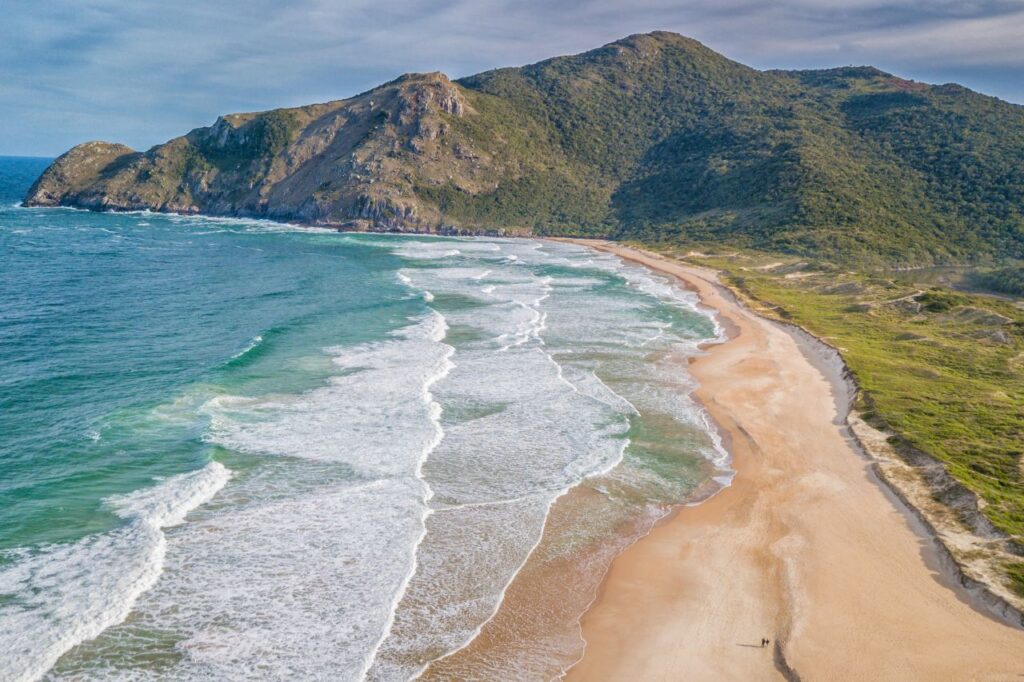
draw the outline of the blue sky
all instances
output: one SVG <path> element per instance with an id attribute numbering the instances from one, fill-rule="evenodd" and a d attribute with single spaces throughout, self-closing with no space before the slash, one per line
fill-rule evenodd
<path id="1" fill-rule="evenodd" d="M 912 0 L 881 2 L 874 0 L 298 0 L 3 0 L 0 25 L 0 154 L 55 155 L 77 143 L 92 139 L 118 140 L 141 150 L 198 126 L 211 124 L 222 113 L 258 110 L 342 98 L 409 71 L 442 70 L 455 78 L 498 66 L 525 64 L 555 55 L 581 52 L 632 33 L 661 29 L 685 34 L 736 60 L 761 68 L 811 68 L 869 63 L 905 77 L 940 83 L 954 81 L 1016 103 L 1024 103 L 1024 0 Z"/>

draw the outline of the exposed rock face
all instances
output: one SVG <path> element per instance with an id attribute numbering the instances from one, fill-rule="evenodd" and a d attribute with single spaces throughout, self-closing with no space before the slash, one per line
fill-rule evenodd
<path id="1" fill-rule="evenodd" d="M 452 131 L 450 121 L 474 114 L 463 90 L 441 73 L 409 74 L 353 99 L 299 108 L 219 117 L 212 127 L 198 129 L 141 154 L 123 145 L 95 142 L 79 145 L 56 160 L 32 187 L 25 202 L 29 206 L 69 205 L 102 210 L 151 209 L 161 211 L 266 217 L 372 229 L 449 230 L 436 207 L 417 198 L 415 187 L 455 182 L 467 192 L 477 191 L 478 180 L 495 172 L 486 153 L 473 150 L 474 141 Z"/>

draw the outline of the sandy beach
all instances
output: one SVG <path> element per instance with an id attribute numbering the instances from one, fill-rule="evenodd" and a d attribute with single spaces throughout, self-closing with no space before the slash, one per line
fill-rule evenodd
<path id="1" fill-rule="evenodd" d="M 877 479 L 846 433 L 840 411 L 842 385 L 810 359 L 790 332 L 747 311 L 717 284 L 713 273 L 614 244 L 580 241 L 676 277 L 698 292 L 703 304 L 718 311 L 732 338 L 693 361 L 690 370 L 700 383 L 697 393 L 728 442 L 737 474 L 732 486 L 700 505 L 684 508 L 614 560 L 596 601 L 582 619 L 585 656 L 568 674 L 568 680 L 1024 680 L 1024 631 L 999 621 L 955 585 L 922 527 Z M 772 646 L 761 648 L 761 637 L 771 638 Z"/>

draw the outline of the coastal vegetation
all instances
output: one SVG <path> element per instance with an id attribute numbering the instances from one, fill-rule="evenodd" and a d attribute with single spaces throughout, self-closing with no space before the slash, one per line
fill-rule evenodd
<path id="1" fill-rule="evenodd" d="M 1000 293 L 1017 296 L 1024 296 L 1024 266 L 1010 266 L 993 270 L 978 272 L 970 278 L 972 284 Z"/>
<path id="2" fill-rule="evenodd" d="M 920 452 L 941 462 L 954 479 L 980 498 L 980 505 L 968 505 L 948 486 L 934 492 L 941 502 L 954 508 L 966 526 L 983 535 L 1004 533 L 1009 554 L 1024 555 L 1024 367 L 1024 302 L 919 284 L 911 271 L 896 275 L 847 270 L 824 262 L 739 250 L 721 251 L 716 255 L 671 250 L 667 252 L 723 271 L 727 282 L 763 313 L 801 326 L 837 348 L 853 374 L 862 392 L 858 409 L 865 420 L 889 433 L 892 446 L 911 461 Z M 1024 597 L 1024 559 L 1003 565 L 1008 587 Z"/>

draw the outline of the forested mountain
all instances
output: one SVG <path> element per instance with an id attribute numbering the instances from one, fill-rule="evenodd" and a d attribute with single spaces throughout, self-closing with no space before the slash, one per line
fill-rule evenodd
<path id="1" fill-rule="evenodd" d="M 353 98 L 291 109 L 232 115 L 144 152 L 100 141 L 79 145 L 58 159 L 29 192 L 27 205 L 67 205 L 106 210 L 144 209 L 272 218 L 352 228 L 581 235 L 695 243 L 712 242 L 796 253 L 837 261 L 903 265 L 1024 258 L 1024 108 L 953 85 L 934 86 L 905 80 L 867 66 L 810 71 L 759 71 L 730 60 L 686 37 L 659 32 L 632 36 L 592 51 L 517 68 L 498 69 L 452 82 L 441 73 L 407 75 Z"/>

